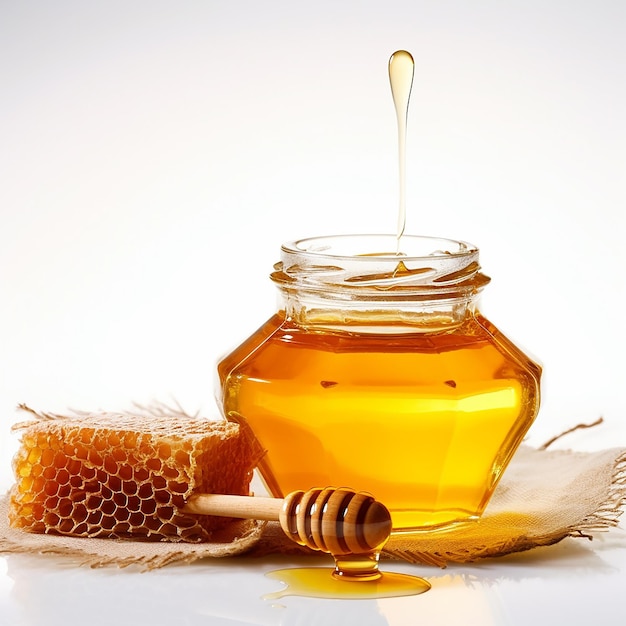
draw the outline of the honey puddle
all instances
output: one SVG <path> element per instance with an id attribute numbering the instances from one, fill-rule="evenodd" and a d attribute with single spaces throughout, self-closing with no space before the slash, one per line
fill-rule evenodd
<path id="1" fill-rule="evenodd" d="M 429 590 L 432 586 L 426 580 L 412 575 L 398 573 L 384 572 L 375 580 L 348 580 L 333 576 L 333 570 L 326 568 L 292 568 L 272 571 L 266 574 L 266 577 L 281 581 L 285 585 L 284 589 L 263 596 L 263 600 L 274 600 L 289 596 L 299 596 L 329 599 L 375 599 L 419 595 Z"/>

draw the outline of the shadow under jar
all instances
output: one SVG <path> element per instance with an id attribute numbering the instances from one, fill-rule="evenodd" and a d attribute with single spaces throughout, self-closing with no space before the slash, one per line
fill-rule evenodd
<path id="1" fill-rule="evenodd" d="M 428 530 L 480 517 L 507 465 L 538 412 L 541 369 L 479 312 L 476 301 L 489 279 L 480 272 L 478 249 L 467 242 L 404 235 L 399 253 L 394 235 L 347 235 L 305 239 L 281 246 L 281 259 L 271 276 L 279 291 L 279 309 L 265 324 L 218 364 L 217 398 L 226 418 L 249 426 L 266 453 L 258 468 L 272 496 L 282 497 L 290 491 L 332 485 L 370 492 L 390 509 L 394 532 Z"/>

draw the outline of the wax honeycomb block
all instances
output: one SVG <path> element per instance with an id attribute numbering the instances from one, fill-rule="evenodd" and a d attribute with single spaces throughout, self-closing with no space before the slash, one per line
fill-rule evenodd
<path id="1" fill-rule="evenodd" d="M 9 519 L 12 526 L 32 532 L 91 537 L 130 538 L 195 542 L 210 540 L 212 532 L 229 523 L 230 519 L 189 514 L 182 510 L 191 493 L 211 493 L 248 495 L 254 462 L 250 446 L 235 423 L 205 420 L 175 413 L 161 413 L 157 415 L 98 413 L 72 416 L 38 415 L 39 419 L 20 424 L 15 428 L 22 431 L 21 445 L 13 461 L 16 482 L 11 491 Z"/>

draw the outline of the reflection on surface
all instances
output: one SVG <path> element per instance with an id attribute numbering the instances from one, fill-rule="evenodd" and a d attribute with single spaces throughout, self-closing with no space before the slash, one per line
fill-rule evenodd
<path id="1" fill-rule="evenodd" d="M 389 626 L 407 626 L 419 623 L 428 624 L 428 626 L 446 626 L 452 623 L 465 624 L 476 624 L 482 626 L 500 626 L 507 623 L 503 618 L 503 611 L 496 596 L 480 586 L 467 586 L 467 580 L 463 575 L 453 574 L 445 574 L 431 579 L 433 587 L 430 594 L 423 595 L 422 603 L 404 603 L 405 598 L 379 600 L 379 607 Z M 427 598 L 428 595 L 437 597 Z"/>
<path id="2" fill-rule="evenodd" d="M 339 624 L 343 626 L 406 626 L 422 623 L 434 626 L 460 623 L 499 626 L 543 623 L 543 618 L 558 608 L 563 623 L 577 624 L 597 616 L 596 623 L 601 623 L 601 617 L 615 611 L 615 599 L 624 585 L 626 573 L 626 532 L 614 531 L 593 541 L 569 540 L 552 547 L 470 565 L 451 565 L 445 570 L 384 561 L 380 569 L 423 576 L 432 584 L 431 592 L 418 596 L 372 600 L 324 600 L 291 596 L 272 601 L 263 600 L 263 596 L 278 591 L 282 584 L 265 576 L 271 570 L 291 567 L 328 565 L 326 558 L 238 558 L 207 560 L 192 565 L 174 566 L 143 573 L 135 569 L 89 569 L 62 557 L 20 555 L 0 556 L 0 624 L 8 626 L 72 626 L 76 625 L 103 626 L 118 623 L 152 626 L 169 623 L 191 626 L 221 625 L 304 626 Z M 567 596 L 567 606 L 554 600 Z"/>
<path id="3" fill-rule="evenodd" d="M 8 564 L 6 559 L 0 556 L 0 623 L 7 626 L 12 625 L 17 623 L 16 606 L 11 600 L 14 583 L 13 579 L 8 575 Z"/>

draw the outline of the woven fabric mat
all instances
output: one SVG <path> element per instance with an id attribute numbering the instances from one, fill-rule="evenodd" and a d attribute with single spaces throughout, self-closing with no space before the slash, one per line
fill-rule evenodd
<path id="1" fill-rule="evenodd" d="M 450 562 L 469 562 L 553 544 L 567 537 L 591 537 L 596 533 L 617 526 L 626 501 L 626 447 L 592 452 L 581 452 L 539 449 L 521 445 L 503 476 L 482 518 L 475 522 L 461 524 L 444 531 L 392 536 L 385 548 L 383 556 L 410 562 L 443 566 Z M 208 557 L 225 557 L 243 554 L 260 556 L 275 553 L 307 554 L 312 552 L 295 544 L 285 537 L 277 523 L 258 524 L 253 522 L 239 522 L 211 543 L 198 544 L 141 542 L 128 540 L 88 539 L 29 534 L 9 527 L 7 515 L 8 497 L 0 497 L 0 552 L 11 553 L 27 552 L 70 555 L 83 564 L 93 566 L 116 565 L 120 566 L 137 565 L 146 570 L 177 562 L 189 562 Z"/>

